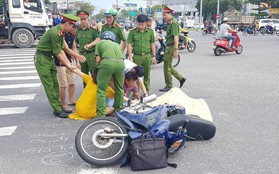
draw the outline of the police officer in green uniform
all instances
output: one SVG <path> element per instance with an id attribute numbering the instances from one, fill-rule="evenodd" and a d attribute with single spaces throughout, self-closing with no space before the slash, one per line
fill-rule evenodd
<path id="1" fill-rule="evenodd" d="M 57 77 L 56 73 L 57 73 L 54 57 L 55 56 L 61 61 L 63 65 L 67 67 L 69 70 L 73 71 L 75 67 L 70 63 L 66 56 L 64 50 L 63 52 L 64 46 L 64 33 L 70 32 L 75 25 L 76 21 L 80 19 L 73 15 L 65 14 L 60 24 L 52 28 L 45 33 L 41 38 L 36 48 L 36 52 L 34 58 L 34 63 L 37 71 L 45 90 L 47 96 L 56 116 L 63 118 L 67 118 L 68 114 L 64 111 L 62 106 L 59 100 L 59 86 L 57 81 Z M 70 56 L 72 54 L 69 52 Z"/>
<path id="2" fill-rule="evenodd" d="M 97 95 L 97 116 L 105 116 L 106 110 L 106 90 L 109 85 L 111 78 L 113 78 L 114 84 L 115 95 L 114 100 L 114 107 L 117 111 L 123 104 L 123 100 L 124 92 L 123 88 L 124 78 L 124 61 L 123 63 L 124 56 L 122 52 L 121 48 L 119 44 L 115 43 L 116 38 L 113 32 L 109 31 L 105 31 L 101 36 L 101 41 L 97 43 L 95 52 L 96 56 L 96 64 L 98 64 L 99 72 L 98 70 L 97 81 L 98 86 Z"/>
<path id="3" fill-rule="evenodd" d="M 93 47 L 91 46 L 96 45 L 97 42 L 101 40 L 101 34 L 106 31 L 110 31 L 113 32 L 116 38 L 116 43 L 121 44 L 121 40 L 122 42 L 122 51 L 124 51 L 126 46 L 126 39 L 123 28 L 117 23 L 116 22 L 116 18 L 117 12 L 114 8 L 110 8 L 106 10 L 105 14 L 106 22 L 102 27 L 101 31 L 99 35 L 99 39 L 87 45 L 88 48 Z"/>
<path id="4" fill-rule="evenodd" d="M 81 71 L 86 74 L 92 73 L 96 66 L 95 59 L 95 45 L 88 47 L 88 43 L 89 44 L 98 38 L 98 31 L 88 25 L 89 23 L 88 19 L 89 15 L 90 14 L 86 11 L 84 10 L 81 10 L 77 11 L 77 16 L 80 17 L 80 28 L 77 30 L 76 35 L 76 41 L 79 45 L 79 52 L 80 54 L 85 56 L 86 57 L 86 61 L 87 62 L 81 63 Z"/>
<path id="5" fill-rule="evenodd" d="M 154 34 L 152 29 L 147 27 L 147 16 L 143 14 L 141 14 L 137 16 L 137 21 L 138 23 L 137 28 L 131 30 L 129 33 L 127 41 L 128 41 L 128 49 L 127 47 L 128 55 L 129 59 L 139 66 L 143 66 L 144 68 L 144 83 L 147 93 L 149 93 L 150 85 L 150 78 L 151 60 L 151 56 L 152 58 L 152 63 L 156 63 L 156 58 L 155 41 Z M 150 54 L 150 50 L 152 50 L 152 56 Z M 133 59 L 132 56 L 132 52 L 133 54 Z"/>
<path id="6" fill-rule="evenodd" d="M 173 10 L 163 5 L 163 16 L 164 20 L 168 23 L 168 27 L 166 33 L 166 48 L 164 56 L 164 67 L 165 87 L 161 89 L 158 90 L 162 92 L 166 92 L 168 91 L 173 87 L 172 80 L 172 74 L 180 83 L 180 88 L 182 87 L 186 80 L 177 70 L 172 67 L 172 62 L 174 57 L 175 60 L 178 56 L 178 50 L 179 30 L 179 25 L 175 18 L 173 16 Z"/>

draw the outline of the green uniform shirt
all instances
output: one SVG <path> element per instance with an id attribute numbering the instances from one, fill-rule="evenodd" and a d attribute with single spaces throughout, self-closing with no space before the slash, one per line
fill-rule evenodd
<path id="1" fill-rule="evenodd" d="M 94 52 L 95 50 L 95 46 L 92 47 L 88 50 L 85 49 L 84 46 L 92 42 L 97 38 L 98 38 L 98 31 L 90 27 L 89 29 L 88 26 L 85 30 L 81 29 L 81 28 L 77 30 L 76 35 L 76 41 L 79 45 L 79 51 L 80 53 L 89 52 Z"/>
<path id="2" fill-rule="evenodd" d="M 118 25 L 120 24 L 114 24 L 114 25 L 110 27 L 106 24 L 105 23 L 102 27 L 102 29 L 99 36 L 101 39 L 101 34 L 106 31 L 110 31 L 114 33 L 116 37 L 116 41 L 115 42 L 119 44 L 120 44 L 122 39 L 122 41 L 126 41 L 126 37 L 125 37 L 123 28 Z"/>
<path id="3" fill-rule="evenodd" d="M 64 33 L 62 33 L 60 24 L 48 30 L 41 38 L 36 48 L 36 50 L 40 52 L 44 52 L 51 55 L 51 54 L 55 54 L 53 55 L 60 53 L 64 48 L 63 39 L 64 41 Z"/>
<path id="4" fill-rule="evenodd" d="M 150 43 L 155 43 L 155 40 L 153 30 L 147 27 L 146 27 L 144 31 L 145 32 L 142 32 L 137 28 L 130 31 L 128 37 L 127 41 L 129 44 L 133 44 L 133 53 L 140 54 L 145 54 L 150 52 L 151 46 L 150 48 Z"/>
<path id="5" fill-rule="evenodd" d="M 166 34 L 166 45 L 169 46 L 173 46 L 174 44 L 174 36 L 179 36 L 179 25 L 176 19 L 173 16 L 172 21 L 172 23 L 168 25 L 167 31 Z"/>
<path id="6" fill-rule="evenodd" d="M 123 55 L 121 46 L 118 44 L 109 40 L 102 40 L 96 44 L 95 54 L 96 56 L 100 56 L 102 58 L 106 58 L 123 59 L 124 57 L 124 55 Z"/>

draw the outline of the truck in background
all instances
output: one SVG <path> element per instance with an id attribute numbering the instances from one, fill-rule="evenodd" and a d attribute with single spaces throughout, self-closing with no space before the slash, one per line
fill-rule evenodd
<path id="1" fill-rule="evenodd" d="M 24 0 L 0 0 L 0 17 L 3 17 L 0 20 L 0 44 L 9 43 L 13 43 L 16 47 L 23 48 L 31 47 L 34 43 L 35 39 L 43 35 L 48 28 L 49 20 L 44 5 L 43 0 L 29 0 L 29 4 L 24 4 Z"/>
<path id="2" fill-rule="evenodd" d="M 229 19 L 229 23 L 232 27 L 236 29 L 237 28 L 239 28 L 241 30 L 242 28 L 246 28 L 247 26 L 252 25 L 255 21 L 255 16 L 244 16 L 242 12 L 234 11 L 226 11 L 228 12 L 224 12 L 224 17 L 230 18 Z"/>

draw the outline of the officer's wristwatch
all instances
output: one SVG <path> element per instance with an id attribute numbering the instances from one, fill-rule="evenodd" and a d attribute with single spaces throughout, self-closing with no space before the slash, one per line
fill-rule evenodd
<path id="1" fill-rule="evenodd" d="M 174 48 L 174 50 L 178 50 L 178 48 Z"/>
<path id="2" fill-rule="evenodd" d="M 152 55 L 152 57 L 156 57 L 156 55 Z"/>

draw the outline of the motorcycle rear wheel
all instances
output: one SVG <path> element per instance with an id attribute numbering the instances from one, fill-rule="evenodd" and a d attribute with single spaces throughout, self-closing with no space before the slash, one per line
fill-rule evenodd
<path id="1" fill-rule="evenodd" d="M 245 37 L 247 35 L 247 31 L 245 30 L 243 30 L 242 33 Z"/>
<path id="2" fill-rule="evenodd" d="M 196 48 L 196 44 L 193 40 L 191 41 L 187 44 L 187 50 L 190 52 L 194 52 Z"/>
<path id="3" fill-rule="evenodd" d="M 75 140 L 75 146 L 78 153 L 81 158 L 88 163 L 99 167 L 104 166 L 108 166 L 116 163 L 120 161 L 123 157 L 127 151 L 128 147 L 128 137 L 122 137 L 116 138 L 118 137 L 104 138 L 99 135 L 105 132 L 104 128 L 112 130 L 111 134 L 127 134 L 127 130 L 123 127 L 122 128 L 120 123 L 114 118 L 110 117 L 96 117 L 84 123 L 79 129 L 76 135 Z"/>
<path id="4" fill-rule="evenodd" d="M 241 54 L 243 51 L 243 47 L 244 46 L 240 45 L 236 48 L 236 52 L 235 50 L 236 54 Z"/>

